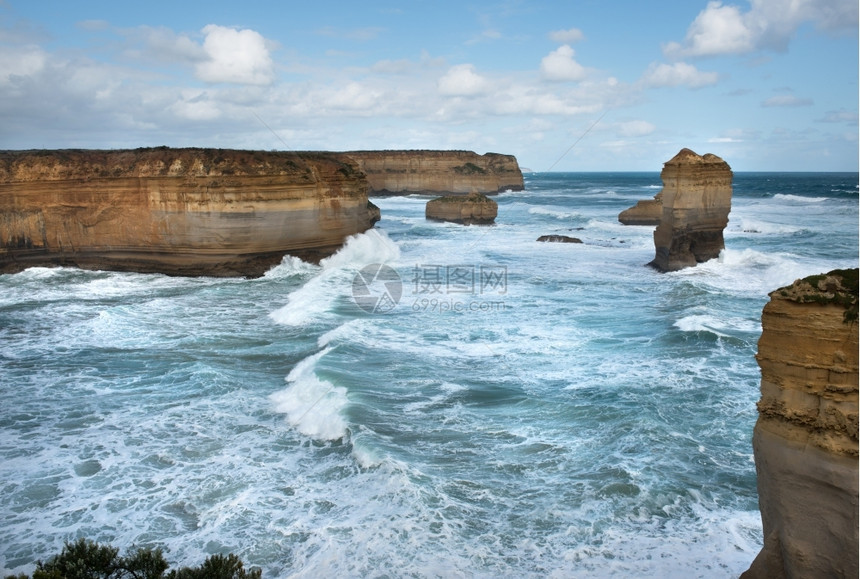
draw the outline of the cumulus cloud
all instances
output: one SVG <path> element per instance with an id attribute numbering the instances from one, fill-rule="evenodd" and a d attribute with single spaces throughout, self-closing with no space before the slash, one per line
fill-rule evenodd
<path id="1" fill-rule="evenodd" d="M 547 80 L 556 81 L 578 81 L 584 79 L 587 74 L 587 70 L 574 59 L 574 50 L 566 43 L 542 59 L 540 68 L 542 76 Z"/>
<path id="2" fill-rule="evenodd" d="M 717 73 L 699 71 L 695 66 L 682 62 L 672 64 L 660 63 L 652 63 L 646 71 L 641 80 L 646 87 L 666 87 L 687 86 L 691 88 L 699 88 L 717 83 L 719 77 Z"/>
<path id="3" fill-rule="evenodd" d="M 441 94 L 447 96 L 476 96 L 485 93 L 489 88 L 489 81 L 485 78 L 475 72 L 474 66 L 470 64 L 463 64 L 451 67 L 438 81 L 438 89 Z"/>
<path id="4" fill-rule="evenodd" d="M 0 52 L 0 84 L 8 82 L 15 77 L 24 77 L 33 75 L 42 71 L 45 67 L 47 59 L 47 55 L 44 51 L 37 47 L 25 47 L 17 49 L 7 48 Z"/>
<path id="5" fill-rule="evenodd" d="M 846 32 L 856 32 L 858 24 L 858 4 L 856 0 L 751 0 L 750 9 L 745 12 L 737 5 L 725 5 L 720 1 L 710 1 L 704 10 L 700 12 L 690 26 L 682 43 L 672 42 L 664 45 L 664 55 L 675 58 L 709 56 L 732 54 L 745 54 L 758 50 L 767 49 L 784 51 L 795 32 L 804 22 L 812 22 L 821 30 L 837 33 Z"/>
<path id="6" fill-rule="evenodd" d="M 274 78 L 274 67 L 265 38 L 257 32 L 249 29 L 240 30 L 211 24 L 202 29 L 205 36 L 203 47 L 207 58 L 196 65 L 196 77 L 202 81 L 214 83 L 224 82 L 230 83 L 264 85 L 272 82 Z"/>
<path id="7" fill-rule="evenodd" d="M 792 95 L 779 95 L 767 99 L 761 103 L 763 107 L 794 107 L 811 106 L 813 103 L 812 99 L 806 98 L 802 98 Z"/>
<path id="8" fill-rule="evenodd" d="M 558 30 L 550 32 L 549 36 L 552 41 L 562 44 L 571 44 L 583 40 L 584 35 L 580 29 L 575 28 L 571 28 L 566 30 Z"/>

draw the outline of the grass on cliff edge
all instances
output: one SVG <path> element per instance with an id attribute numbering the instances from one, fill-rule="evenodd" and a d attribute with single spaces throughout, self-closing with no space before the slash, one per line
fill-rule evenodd
<path id="1" fill-rule="evenodd" d="M 262 573 L 259 567 L 246 571 L 241 560 L 232 554 L 226 556 L 218 554 L 209 556 L 199 567 L 185 567 L 167 572 L 169 566 L 164 557 L 161 549 L 144 549 L 132 547 L 123 558 L 119 556 L 119 549 L 106 545 L 101 545 L 83 538 L 73 543 L 66 543 L 61 553 L 52 557 L 45 562 L 38 561 L 31 579 L 260 579 Z M 26 574 L 8 575 L 5 579 L 30 579 Z"/>
<path id="2" fill-rule="evenodd" d="M 851 269 L 837 269 L 824 274 L 813 275 L 797 280 L 791 285 L 777 290 L 779 297 L 800 303 L 816 303 L 824 305 L 832 304 L 845 308 L 844 322 L 849 323 L 858 319 L 858 268 Z"/>

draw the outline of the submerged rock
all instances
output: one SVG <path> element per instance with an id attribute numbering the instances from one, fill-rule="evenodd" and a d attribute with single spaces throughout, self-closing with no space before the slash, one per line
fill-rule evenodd
<path id="1" fill-rule="evenodd" d="M 758 404 L 759 416 L 752 435 L 765 546 L 742 577 L 746 579 L 797 577 L 858 577 L 858 323 L 857 318 L 858 270 L 835 270 L 827 274 L 806 278 L 770 294 L 770 301 L 764 308 L 757 358 L 761 371 L 761 398 Z"/>
<path id="2" fill-rule="evenodd" d="M 497 215 L 498 207 L 497 203 L 481 193 L 472 193 L 466 196 L 446 196 L 428 201 L 425 208 L 425 215 L 426 219 L 459 223 L 468 225 L 475 224 L 493 224 Z"/>
<path id="3" fill-rule="evenodd" d="M 718 257 L 724 246 L 723 230 L 727 226 L 731 203 L 733 174 L 729 165 L 718 156 L 711 154 L 701 156 L 688 149 L 683 149 L 672 159 L 665 163 L 661 175 L 664 187 L 660 194 L 662 210 L 659 223 L 654 233 L 655 259 L 648 264 L 663 272 L 679 270 Z"/>
<path id="4" fill-rule="evenodd" d="M 542 242 L 572 243 L 582 243 L 581 239 L 564 235 L 542 235 L 535 241 Z"/>

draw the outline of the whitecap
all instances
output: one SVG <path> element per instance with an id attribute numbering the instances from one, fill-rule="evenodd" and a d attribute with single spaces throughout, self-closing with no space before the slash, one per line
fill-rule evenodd
<path id="1" fill-rule="evenodd" d="M 828 197 L 811 197 L 788 194 L 775 194 L 773 198 L 775 200 L 785 201 L 789 202 L 798 203 L 819 203 L 825 201 L 829 199 Z"/>
<path id="2" fill-rule="evenodd" d="M 338 440 L 347 435 L 347 424 L 341 413 L 348 403 L 346 388 L 335 385 L 328 381 L 320 379 L 315 373 L 316 363 L 333 348 L 325 349 L 300 361 L 289 374 L 285 380 L 290 384 L 286 389 L 272 394 L 269 398 L 274 402 L 276 411 L 287 415 L 287 422 L 301 433 L 312 438 L 322 440 Z"/>
<path id="3" fill-rule="evenodd" d="M 371 229 L 367 232 L 349 237 L 343 247 L 336 253 L 320 262 L 321 272 L 290 294 L 286 305 L 268 314 L 276 323 L 293 326 L 301 326 L 326 318 L 339 300 L 346 298 L 351 290 L 355 272 L 367 265 L 392 261 L 397 259 L 400 254 L 399 246 L 385 234 L 375 229 Z"/>

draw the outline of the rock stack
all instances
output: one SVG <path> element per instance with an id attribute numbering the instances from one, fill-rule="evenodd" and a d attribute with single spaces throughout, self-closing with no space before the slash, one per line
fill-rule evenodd
<path id="1" fill-rule="evenodd" d="M 425 217 L 430 220 L 445 221 L 468 225 L 475 224 L 492 224 L 497 216 L 498 204 L 481 193 L 472 193 L 466 196 L 446 196 L 428 201 L 425 208 Z"/>
<path id="2" fill-rule="evenodd" d="M 708 154 L 701 156 L 688 149 L 682 149 L 675 157 L 665 163 L 661 175 L 663 184 L 660 220 L 654 233 L 656 256 L 649 265 L 663 272 L 679 270 L 717 257 L 724 248 L 723 231 L 727 224 L 731 207 L 732 185 L 732 172 L 728 164 L 716 155 Z"/>
<path id="3" fill-rule="evenodd" d="M 742 577 L 746 579 L 797 577 L 857 578 L 858 574 L 858 323 L 857 318 L 858 270 L 853 268 L 810 277 L 771 293 L 762 315 L 762 331 L 757 357 L 761 370 L 761 398 L 758 404 L 759 416 L 754 429 L 753 442 L 765 546 Z"/>

